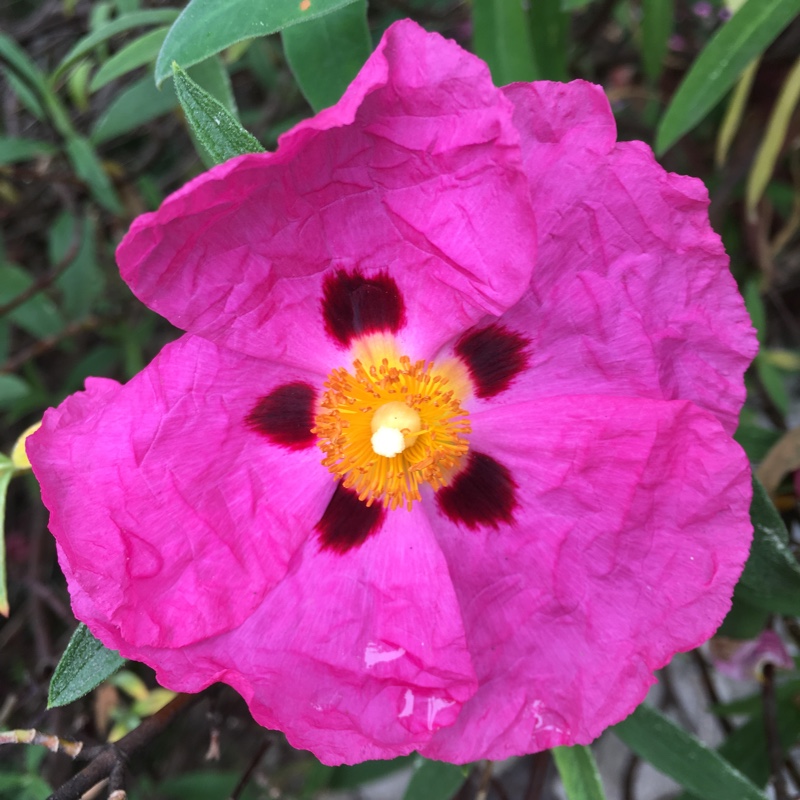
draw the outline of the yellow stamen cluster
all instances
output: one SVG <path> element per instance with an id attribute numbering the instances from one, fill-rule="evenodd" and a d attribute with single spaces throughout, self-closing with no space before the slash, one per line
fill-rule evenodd
<path id="1" fill-rule="evenodd" d="M 466 437 L 472 429 L 444 370 L 436 372 L 432 363 L 421 361 L 412 362 L 407 355 L 365 362 L 354 360 L 352 373 L 343 368 L 334 369 L 327 381 L 313 430 L 318 437 L 318 445 L 325 455 L 322 464 L 343 481 L 344 487 L 353 489 L 368 506 L 378 501 L 391 510 L 403 505 L 410 509 L 414 500 L 421 500 L 419 487 L 427 482 L 437 489 L 446 484 L 449 476 L 468 448 Z"/>

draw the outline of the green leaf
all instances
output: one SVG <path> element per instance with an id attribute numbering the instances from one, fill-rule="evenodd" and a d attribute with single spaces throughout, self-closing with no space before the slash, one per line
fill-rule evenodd
<path id="1" fill-rule="evenodd" d="M 754 538 L 749 557 L 737 589 L 743 600 L 762 609 L 776 613 L 796 616 L 800 615 L 800 567 L 790 548 L 787 530 L 775 507 L 760 482 L 753 477 L 753 496 L 750 512 L 754 530 Z"/>
<path id="2" fill-rule="evenodd" d="M 55 670 L 50 683 L 48 698 L 48 708 L 63 706 L 87 694 L 118 670 L 126 661 L 115 651 L 109 649 L 94 637 L 85 625 L 81 623 L 74 632 L 60 661 Z"/>
<path id="3" fill-rule="evenodd" d="M 718 131 L 715 152 L 715 162 L 718 167 L 722 167 L 725 163 L 731 146 L 740 127 L 749 98 L 751 90 L 760 62 L 760 57 L 750 63 L 740 77 L 734 90 L 731 95 L 723 120 Z"/>
<path id="4" fill-rule="evenodd" d="M 9 374 L 0 374 L 0 409 L 8 408 L 12 406 L 19 400 L 27 396 L 31 393 L 31 388 L 27 382 L 15 375 Z"/>
<path id="5" fill-rule="evenodd" d="M 413 775 L 404 795 L 404 800 L 450 800 L 464 783 L 469 772 L 469 768 L 442 762 L 434 761 L 419 757 L 415 762 Z"/>
<path id="6" fill-rule="evenodd" d="M 748 0 L 731 19 L 721 27 L 701 53 L 680 85 L 659 125 L 656 138 L 656 150 L 659 155 L 669 148 L 681 136 L 696 125 L 720 100 L 736 81 L 752 59 L 762 53 L 800 11 L 800 0 Z"/>
<path id="7" fill-rule="evenodd" d="M 65 322 L 56 305 L 44 293 L 38 293 L 13 310 L 9 315 L 14 324 L 35 338 L 41 340 L 55 335 L 63 329 Z M 6 304 L 28 289 L 34 282 L 33 278 L 24 270 L 17 265 L 0 263 L 0 305 Z"/>
<path id="8" fill-rule="evenodd" d="M 668 776 L 704 800 L 767 800 L 766 795 L 724 758 L 650 706 L 640 705 L 631 716 L 611 729 L 631 750 L 659 771 Z"/>
<path id="9" fill-rule="evenodd" d="M 0 796 L 17 800 L 45 800 L 52 794 L 52 788 L 44 779 L 36 775 L 15 773 L 0 773 Z"/>
<path id="10" fill-rule="evenodd" d="M 768 452 L 780 439 L 781 435 L 779 431 L 764 426 L 757 415 L 747 407 L 743 407 L 740 413 L 739 424 L 733 438 L 743 447 L 751 463 L 758 463 L 762 461 Z"/>
<path id="11" fill-rule="evenodd" d="M 187 71 L 188 76 L 193 80 L 212 97 L 218 101 L 232 114 L 236 117 L 236 105 L 228 73 L 219 57 L 214 57 L 198 64 Z"/>
<path id="12" fill-rule="evenodd" d="M 7 456 L 0 454 L 0 616 L 9 617 L 9 604 L 7 590 L 7 582 L 6 559 L 4 526 L 5 522 L 5 511 L 7 490 L 15 471 L 13 463 Z"/>
<path id="13" fill-rule="evenodd" d="M 22 138 L 0 136 L 0 165 L 10 164 L 34 159 L 40 156 L 47 156 L 54 155 L 57 151 L 54 146 L 46 142 Z"/>
<path id="14" fill-rule="evenodd" d="M 58 131 L 63 136 L 70 136 L 73 132 L 73 128 L 68 116 L 62 104 L 49 85 L 44 75 L 26 53 L 14 41 L 0 32 L 0 60 L 5 61 L 14 73 L 34 94 L 36 102 L 40 104 L 42 109 L 49 117 Z"/>
<path id="15" fill-rule="evenodd" d="M 90 92 L 95 92 L 107 83 L 155 60 L 166 36 L 169 28 L 165 26 L 151 31 L 138 38 L 121 49 L 105 62 L 92 79 L 89 86 Z"/>
<path id="16" fill-rule="evenodd" d="M 716 633 L 718 635 L 743 640 L 756 638 L 766 627 L 770 616 L 769 612 L 750 603 L 742 598 L 740 587 L 734 590 L 732 606 Z"/>
<path id="17" fill-rule="evenodd" d="M 137 81 L 118 95 L 98 120 L 91 136 L 92 142 L 97 145 L 127 133 L 152 120 L 177 108 L 179 104 L 171 83 L 164 85 L 160 91 L 153 83 L 152 78 L 148 75 Z"/>
<path id="18" fill-rule="evenodd" d="M 569 16 L 562 10 L 560 0 L 537 0 L 529 4 L 528 12 L 533 54 L 539 78 L 557 81 L 568 81 L 567 63 Z"/>
<path id="19" fill-rule="evenodd" d="M 106 24 L 79 40 L 61 61 L 53 76 L 54 80 L 73 63 L 88 54 L 99 45 L 118 34 L 133 28 L 155 25 L 168 25 L 178 18 L 179 10 L 172 8 L 157 9 L 137 11 L 125 14 Z"/>
<path id="20" fill-rule="evenodd" d="M 95 301 L 103 293 L 105 278 L 96 258 L 95 223 L 92 215 L 87 215 L 81 225 L 79 246 L 70 264 L 57 280 L 56 284 L 62 293 L 63 299 L 61 306 L 68 319 L 75 320 L 83 318 L 93 310 Z M 50 230 L 49 245 L 51 263 L 55 266 L 67 253 L 77 222 L 70 214 L 64 213 L 56 219 Z"/>
<path id="21" fill-rule="evenodd" d="M 752 216 L 772 177 L 779 157 L 783 151 L 788 131 L 800 98 L 800 59 L 798 59 L 783 83 L 749 174 L 745 192 L 745 203 L 748 214 Z"/>
<path id="22" fill-rule="evenodd" d="M 765 787 L 769 781 L 771 768 L 767 747 L 762 701 L 758 697 L 757 708 L 748 721 L 732 732 L 717 751 L 728 762 L 736 764 L 741 773 L 757 785 Z M 788 752 L 800 738 L 800 686 L 796 680 L 776 687 L 777 724 L 777 737 L 783 752 Z M 680 796 L 680 800 L 702 800 L 701 795 L 687 792 Z"/>
<path id="23" fill-rule="evenodd" d="M 754 367 L 764 389 L 775 406 L 785 418 L 788 412 L 790 402 L 783 374 L 766 358 L 764 350 L 760 350 L 754 360 Z"/>
<path id="24" fill-rule="evenodd" d="M 596 763 L 591 750 L 587 747 L 577 745 L 570 747 L 555 747 L 551 751 L 557 768 L 563 784 L 568 800 L 606 800 Z"/>
<path id="25" fill-rule="evenodd" d="M 380 760 L 368 761 L 353 765 L 345 765 L 336 767 L 328 778 L 326 786 L 333 790 L 349 790 L 354 789 L 366 783 L 377 780 L 398 770 L 409 766 L 416 761 L 418 757 L 414 755 L 400 757 L 390 760 Z"/>
<path id="26" fill-rule="evenodd" d="M 371 53 L 371 43 L 366 14 L 366 0 L 357 0 L 329 14 L 285 29 L 282 33 L 282 40 L 287 60 L 294 76 L 304 95 L 314 111 L 318 111 L 337 102 Z"/>
<path id="27" fill-rule="evenodd" d="M 516 81 L 531 81 L 540 77 L 537 71 L 529 29 L 529 25 L 521 0 L 473 0 L 473 48 L 476 54 L 488 64 L 495 84 L 499 86 Z"/>
<path id="28" fill-rule="evenodd" d="M 191 0 L 170 29 L 156 63 L 155 74 L 156 83 L 160 85 L 171 73 L 173 60 L 186 68 L 202 61 L 228 47 L 245 39 L 275 33 L 291 25 L 313 19 L 340 8 L 354 0 L 295 0 L 280 2 L 253 2 L 249 0 Z"/>
<path id="29" fill-rule="evenodd" d="M 65 149 L 76 173 L 88 186 L 94 199 L 105 208 L 113 213 L 122 214 L 122 207 L 111 182 L 89 140 L 81 136 L 75 135 L 69 137 L 65 144 Z"/>
<path id="30" fill-rule="evenodd" d="M 246 131 L 222 104 L 202 89 L 176 63 L 173 67 L 175 88 L 190 127 L 200 143 L 205 147 L 216 163 L 221 163 L 235 156 L 255 152 L 263 152 L 261 145 L 250 133 Z"/>
<path id="31" fill-rule="evenodd" d="M 644 0 L 642 9 L 643 13 L 642 24 L 642 56 L 644 71 L 650 81 L 656 82 L 662 73 L 664 59 L 667 53 L 669 38 L 673 31 L 674 19 L 674 0 Z"/>

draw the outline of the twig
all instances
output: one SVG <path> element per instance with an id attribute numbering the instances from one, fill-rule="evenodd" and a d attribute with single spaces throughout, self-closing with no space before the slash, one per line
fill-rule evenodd
<path id="1" fill-rule="evenodd" d="M 229 796 L 229 800 L 238 800 L 244 790 L 252 777 L 259 764 L 271 746 L 271 740 L 264 739 L 254 755 L 250 763 L 237 784 Z"/>
<path id="2" fill-rule="evenodd" d="M 531 766 L 529 782 L 525 796 L 525 800 L 540 800 L 543 790 L 545 786 L 550 764 L 551 755 L 549 751 L 544 751 L 533 755 L 531 759 Z"/>
<path id="3" fill-rule="evenodd" d="M 43 745 L 52 752 L 61 752 L 74 759 L 79 755 L 83 747 L 83 743 L 61 738 L 54 735 L 44 734 L 34 729 L 17 729 L 9 731 L 0 732 L 0 744 L 24 744 Z"/>
<path id="4" fill-rule="evenodd" d="M 503 785 L 498 778 L 492 776 L 490 780 L 490 786 L 492 790 L 497 796 L 501 800 L 510 800 L 509 796 L 505 789 Z"/>
<path id="5" fill-rule="evenodd" d="M 623 788 L 623 796 L 624 800 L 635 800 L 635 794 L 636 780 L 639 769 L 642 763 L 641 759 L 637 755 L 632 755 L 624 771 L 622 784 Z"/>
<path id="6" fill-rule="evenodd" d="M 494 763 L 490 760 L 488 760 L 479 777 L 479 784 L 475 796 L 475 800 L 486 800 L 488 794 L 488 790 L 492 777 Z"/>
<path id="7" fill-rule="evenodd" d="M 84 793 L 105 778 L 118 777 L 122 768 L 131 754 L 145 745 L 165 728 L 179 712 L 199 699 L 199 695 L 179 694 L 167 705 L 154 715 L 146 719 L 136 728 L 115 744 L 111 744 L 101 748 L 99 754 L 89 765 L 51 794 L 48 800 L 79 800 Z"/>
<path id="8" fill-rule="evenodd" d="M 27 362 L 42 355 L 57 346 L 65 340 L 79 333 L 95 329 L 100 326 L 101 321 L 97 316 L 89 315 L 64 327 L 59 334 L 43 339 L 25 348 L 7 360 L 0 368 L 0 373 L 9 373 L 14 372 Z"/>
<path id="9" fill-rule="evenodd" d="M 721 702 L 705 659 L 700 651 L 696 649 L 690 653 L 698 668 L 703 684 L 711 702 L 714 706 L 719 706 Z M 733 732 L 734 727 L 726 716 L 714 714 L 715 717 L 726 736 Z"/>
<path id="10" fill-rule="evenodd" d="M 762 700 L 767 747 L 776 800 L 790 800 L 783 769 L 784 756 L 778 731 L 777 710 L 774 681 L 775 665 L 768 663 L 763 666 Z"/>

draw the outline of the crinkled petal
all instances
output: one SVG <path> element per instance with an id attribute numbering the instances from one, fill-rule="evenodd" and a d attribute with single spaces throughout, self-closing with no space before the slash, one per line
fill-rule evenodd
<path id="1" fill-rule="evenodd" d="M 95 631 L 102 630 L 110 647 L 150 645 L 176 647 L 220 633 L 242 623 L 286 572 L 290 559 L 311 531 L 335 488 L 315 446 L 297 452 L 273 445 L 246 424 L 247 416 L 262 394 L 300 374 L 222 349 L 199 337 L 186 336 L 165 348 L 145 370 L 123 386 L 109 380 L 89 379 L 85 390 L 45 413 L 42 427 L 26 444 L 50 514 L 50 528 L 59 544 L 61 563 L 74 591 L 78 586 L 91 600 L 90 606 L 75 599 L 77 615 Z"/>
<path id="2" fill-rule="evenodd" d="M 499 759 L 560 745 L 585 744 L 628 714 L 643 699 L 654 674 L 676 652 L 691 649 L 712 635 L 730 606 L 732 590 L 747 557 L 751 534 L 748 511 L 751 490 L 747 459 L 713 415 L 689 403 L 579 396 L 548 399 L 500 408 L 473 417 L 473 446 L 507 467 L 518 484 L 514 525 L 472 531 L 452 524 L 440 513 L 430 514 L 453 578 L 480 687 L 451 728 L 439 732 L 421 752 L 428 757 L 461 762 L 482 758 Z"/>
<path id="3" fill-rule="evenodd" d="M 227 682 L 242 694 L 260 724 L 284 731 L 294 747 L 311 750 L 324 763 L 335 764 L 394 757 L 422 747 L 439 728 L 451 724 L 477 687 L 449 571 L 423 510 L 390 514 L 379 534 L 345 555 L 319 549 L 316 541 L 309 541 L 293 560 L 286 576 L 242 626 L 220 636 L 179 649 L 134 648 L 123 644 L 120 653 L 155 666 L 161 684 L 176 690 L 196 691 L 215 681 Z"/>
<path id="4" fill-rule="evenodd" d="M 408 353 L 431 354 L 445 341 L 486 313 L 499 314 L 519 299 L 527 282 L 535 255 L 534 220 L 510 103 L 492 84 L 486 65 L 451 42 L 407 22 L 392 26 L 341 102 L 282 137 L 277 153 L 241 156 L 209 171 L 167 199 L 158 211 L 138 218 L 117 251 L 122 274 L 140 299 L 179 327 L 248 354 L 327 371 L 340 360 L 337 342 L 317 335 L 323 330 L 321 300 L 325 275 L 339 270 L 373 276 L 385 271 L 396 282 L 405 301 L 407 321 L 399 336 Z"/>
<path id="5" fill-rule="evenodd" d="M 700 180 L 664 172 L 644 143 L 632 142 L 616 144 L 613 118 L 602 88 L 578 81 L 567 85 L 544 83 L 508 86 L 505 93 L 515 103 L 515 120 L 523 138 L 523 151 L 537 217 L 539 248 L 530 297 L 510 316 L 533 324 L 535 363 L 543 366 L 541 373 L 531 370 L 530 382 L 518 384 L 520 391 L 509 403 L 530 397 L 529 391 L 550 396 L 574 392 L 579 381 L 587 394 L 633 394 L 662 399 L 687 399 L 715 413 L 729 432 L 734 432 L 745 393 L 742 376 L 757 347 L 750 321 L 729 269 L 721 241 L 707 221 L 708 194 Z"/>

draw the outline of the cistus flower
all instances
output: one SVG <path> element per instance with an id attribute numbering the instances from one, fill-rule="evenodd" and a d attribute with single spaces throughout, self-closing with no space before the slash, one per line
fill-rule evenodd
<path id="1" fill-rule="evenodd" d="M 77 615 L 109 647 L 154 667 L 163 686 L 192 693 L 220 680 L 241 692 L 257 720 L 330 764 L 419 752 L 435 759 L 465 762 L 590 741 L 641 702 L 657 668 L 711 636 L 726 612 L 750 543 L 748 463 L 732 436 L 744 394 L 742 376 L 756 343 L 719 239 L 707 224 L 707 194 L 700 181 L 665 173 L 643 143 L 616 143 L 614 122 L 602 89 L 583 82 L 492 85 L 486 65 L 451 42 L 406 21 L 393 25 L 339 103 L 283 134 L 276 153 L 237 157 L 197 178 L 135 223 L 117 251 L 122 274 L 140 300 L 187 332 L 126 385 L 97 378 L 46 416 L 28 446 Z"/>

